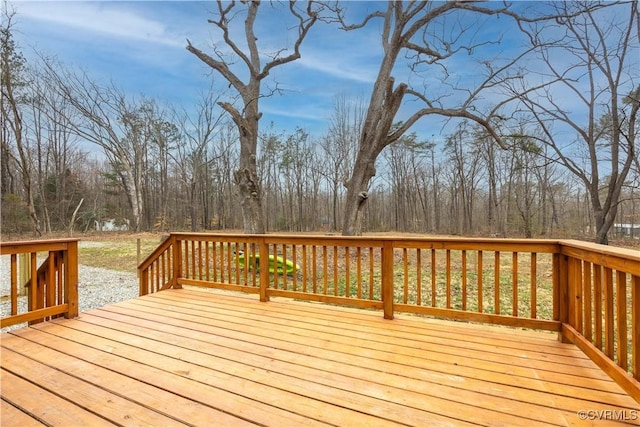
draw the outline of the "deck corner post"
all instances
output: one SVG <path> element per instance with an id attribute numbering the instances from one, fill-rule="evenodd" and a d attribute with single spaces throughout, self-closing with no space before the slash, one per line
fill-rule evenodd
<path id="1" fill-rule="evenodd" d="M 78 316 L 78 261 L 78 240 L 68 242 L 64 257 L 65 272 L 64 289 L 64 302 L 69 305 L 65 317 L 68 318 L 73 318 Z"/>
<path id="2" fill-rule="evenodd" d="M 392 241 L 384 241 L 382 251 L 381 297 L 382 298 L 383 306 L 384 318 L 390 320 L 394 319 L 394 294 L 393 271 L 393 266 L 394 250 Z"/>
<path id="3" fill-rule="evenodd" d="M 562 325 L 569 323 L 569 294 L 569 271 L 568 273 L 569 264 L 568 257 L 561 253 L 561 247 L 559 252 L 553 255 L 552 275 L 553 277 L 553 320 L 559 321 Z M 572 342 L 564 335 L 562 327 L 558 333 L 558 341 L 566 343 Z"/>
<path id="4" fill-rule="evenodd" d="M 260 288 L 259 293 L 261 302 L 268 302 L 269 300 L 268 290 L 269 282 L 269 272 L 268 268 L 262 268 L 259 272 L 259 282 Z M 259 255 L 261 260 L 269 260 L 268 245 L 265 238 L 263 237 L 258 240 L 259 250 Z"/>
<path id="5" fill-rule="evenodd" d="M 171 287 L 175 289 L 180 289 L 183 287 L 178 283 L 178 279 L 182 277 L 182 241 L 173 234 L 171 234 L 172 245 L 173 249 L 173 276 L 171 280 Z"/>
<path id="6" fill-rule="evenodd" d="M 148 294 L 148 269 L 146 268 L 142 270 L 138 269 L 139 291 L 139 296 L 143 296 Z"/>

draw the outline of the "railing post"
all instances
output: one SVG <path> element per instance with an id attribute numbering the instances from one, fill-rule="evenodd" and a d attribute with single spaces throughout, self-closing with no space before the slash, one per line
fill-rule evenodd
<path id="1" fill-rule="evenodd" d="M 30 252 L 30 257 L 31 279 L 29 283 L 28 296 L 28 311 L 34 311 L 41 307 L 38 306 L 38 298 L 39 294 L 38 290 L 39 282 L 38 284 L 37 261 L 37 252 Z M 29 325 L 31 325 L 42 321 L 40 320 L 34 320 L 29 322 Z"/>
<path id="2" fill-rule="evenodd" d="M 148 268 L 144 268 L 143 270 L 138 270 L 139 288 L 139 296 L 143 296 L 148 294 L 149 293 L 148 274 Z"/>
<path id="3" fill-rule="evenodd" d="M 552 260 L 553 292 L 553 319 L 562 323 L 568 323 L 568 266 L 567 257 L 560 253 L 555 253 Z M 569 342 L 561 330 L 558 334 L 558 340 L 562 342 Z"/>
<path id="4" fill-rule="evenodd" d="M 394 254 L 392 241 L 384 241 L 382 251 L 382 255 L 381 294 L 383 305 L 384 318 L 391 320 L 394 316 L 394 293 L 393 270 L 394 263 L 393 262 Z"/>
<path id="5" fill-rule="evenodd" d="M 260 263 L 261 267 L 259 273 L 259 279 L 260 289 L 259 293 L 261 302 L 268 302 L 269 300 L 268 290 L 269 282 L 269 257 L 268 246 L 264 238 L 259 238 L 259 253 Z"/>
<path id="6" fill-rule="evenodd" d="M 172 241 L 173 253 L 173 276 L 171 280 L 172 282 L 172 288 L 176 289 L 180 289 L 183 287 L 178 283 L 178 279 L 182 277 L 182 241 L 172 234 L 170 238 L 173 242 Z"/>
<path id="7" fill-rule="evenodd" d="M 19 253 L 18 256 L 19 275 L 18 290 L 18 296 L 27 296 L 27 289 L 25 286 L 30 279 L 30 274 L 29 253 Z"/>
<path id="8" fill-rule="evenodd" d="M 69 305 L 65 317 L 68 318 L 73 318 L 78 316 L 78 241 L 72 241 L 67 244 L 67 249 L 64 253 L 65 276 L 64 285 L 64 302 Z"/>
<path id="9" fill-rule="evenodd" d="M 636 380 L 640 381 L 640 276 L 634 276 L 632 277 L 631 286 L 632 303 L 631 312 L 632 336 L 631 340 L 632 352 L 632 369 L 633 375 Z"/>

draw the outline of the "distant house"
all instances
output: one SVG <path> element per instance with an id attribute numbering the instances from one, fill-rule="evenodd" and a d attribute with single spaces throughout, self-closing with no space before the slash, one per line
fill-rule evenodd
<path id="1" fill-rule="evenodd" d="M 620 236 L 628 237 L 638 239 L 640 239 L 640 224 L 618 223 L 613 224 L 613 231 L 615 235 Z"/>
<path id="2" fill-rule="evenodd" d="M 130 227 L 130 223 L 128 219 L 121 220 L 111 219 L 107 219 L 109 220 L 95 221 L 95 229 L 98 231 L 128 231 Z"/>

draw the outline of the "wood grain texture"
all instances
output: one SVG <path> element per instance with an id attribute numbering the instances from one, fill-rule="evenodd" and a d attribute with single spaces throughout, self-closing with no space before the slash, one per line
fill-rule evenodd
<path id="1" fill-rule="evenodd" d="M 108 421 L 122 425 L 368 425 L 580 425 L 578 410 L 639 411 L 640 406 L 574 345 L 559 343 L 554 334 L 429 319 L 397 313 L 393 321 L 382 319 L 378 312 L 276 298 L 262 304 L 255 295 L 184 289 L 168 290 L 82 313 L 75 319 L 58 319 L 1 335 L 3 421 L 8 403 L 6 418 L 29 414 L 33 421 L 65 426 L 70 416 L 94 426 Z"/>

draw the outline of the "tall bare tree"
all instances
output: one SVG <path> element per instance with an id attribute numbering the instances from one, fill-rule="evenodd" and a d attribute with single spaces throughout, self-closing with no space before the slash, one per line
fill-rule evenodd
<path id="1" fill-rule="evenodd" d="M 229 114 L 237 127 L 240 141 L 240 159 L 238 168 L 234 173 L 234 180 L 240 195 L 245 233 L 264 233 L 265 229 L 262 208 L 262 198 L 256 162 L 259 127 L 259 121 L 262 115 L 259 108 L 259 99 L 279 91 L 278 85 L 264 92 L 262 84 L 274 68 L 291 62 L 300 58 L 300 48 L 309 31 L 318 20 L 321 7 L 318 3 L 311 1 L 306 2 L 306 7 L 300 7 L 297 1 L 288 1 L 288 9 L 294 23 L 288 23 L 297 31 L 292 47 L 285 47 L 269 53 L 259 50 L 255 25 L 262 2 L 258 1 L 229 2 L 217 0 L 216 19 L 207 20 L 220 31 L 226 48 L 230 49 L 233 60 L 228 60 L 226 52 L 219 46 L 214 46 L 213 55 L 207 54 L 187 40 L 187 49 L 225 79 L 240 97 L 239 106 L 229 102 L 219 102 L 220 106 Z M 236 25 L 244 27 L 244 40 L 234 40 L 232 34 Z M 233 70 L 232 62 L 237 58 L 244 69 Z M 271 59 L 262 64 L 265 55 Z M 289 37 L 289 29 L 285 27 L 286 36 Z M 279 31 L 270 26 L 269 31 Z M 240 22 L 240 16 L 244 16 L 244 21 Z M 245 81 L 241 76 L 246 73 Z M 270 4 L 276 8 L 275 3 Z"/>
<path id="2" fill-rule="evenodd" d="M 361 99 L 350 100 L 343 94 L 336 97 L 334 103 L 334 110 L 329 122 L 329 128 L 327 133 L 320 143 L 321 150 L 324 161 L 320 171 L 327 181 L 330 187 L 332 196 L 331 205 L 332 229 L 336 232 L 339 228 L 339 221 L 338 208 L 343 189 L 353 166 L 357 143 L 363 124 L 366 107 Z"/>
<path id="3" fill-rule="evenodd" d="M 134 231 L 140 231 L 143 225 L 144 209 L 145 160 L 147 159 L 147 150 L 154 138 L 158 136 L 153 131 L 152 122 L 163 122 L 162 115 L 154 101 L 146 100 L 131 102 L 115 84 L 102 85 L 83 72 L 76 72 L 50 60 L 43 60 L 42 65 L 44 73 L 50 84 L 68 103 L 74 110 L 75 119 L 66 123 L 74 134 L 83 139 L 94 144 L 102 149 L 117 177 L 119 184 L 128 199 Z"/>
<path id="4" fill-rule="evenodd" d="M 209 175 L 211 165 L 224 153 L 216 153 L 213 141 L 223 128 L 225 124 L 222 112 L 216 110 L 216 103 L 218 98 L 214 94 L 212 87 L 208 92 L 203 94 L 197 105 L 195 113 L 190 113 L 185 110 L 176 114 L 183 142 L 176 147 L 176 166 L 181 172 L 180 174 L 186 185 L 190 210 L 191 226 L 191 231 L 197 231 L 199 216 L 202 220 L 202 226 L 208 229 L 209 219 L 209 214 L 206 210 L 206 198 L 201 196 L 203 187 L 215 192 L 209 185 L 212 179 Z"/>
<path id="5" fill-rule="evenodd" d="M 480 158 L 479 154 L 474 145 L 470 140 L 471 132 L 465 123 L 461 123 L 457 128 L 455 132 L 446 138 L 444 150 L 452 167 L 450 169 L 453 175 L 451 182 L 455 184 L 452 194 L 452 202 L 458 213 L 458 222 L 450 225 L 452 230 L 463 235 L 470 233 L 473 228 L 474 209 L 475 195 L 481 173 L 479 169 Z"/>
<path id="6" fill-rule="evenodd" d="M 11 179 L 11 172 L 6 168 L 10 165 L 8 161 L 11 153 L 9 138 L 13 141 L 17 153 L 16 164 L 20 173 L 24 192 L 23 198 L 26 204 L 30 221 L 35 235 L 40 236 L 41 232 L 40 222 L 34 204 L 35 186 L 32 170 L 33 161 L 24 137 L 23 114 L 21 103 L 20 86 L 25 83 L 26 75 L 25 59 L 18 50 L 12 34 L 13 22 L 15 12 L 10 9 L 6 1 L 2 4 L 2 25 L 0 29 L 0 86 L 1 90 L 0 109 L 0 117 L 2 117 L 2 139 L 0 143 L 3 163 L 2 167 L 3 195 L 7 184 L 5 180 Z"/>
<path id="7" fill-rule="evenodd" d="M 381 34 L 383 54 L 376 80 L 374 84 L 365 120 L 359 142 L 359 148 L 354 168 L 347 185 L 345 213 L 342 231 L 344 235 L 360 234 L 362 230 L 362 213 L 368 197 L 368 188 L 371 178 L 376 175 L 375 163 L 378 156 L 385 147 L 395 142 L 423 116 L 434 115 L 471 120 L 484 127 L 491 136 L 501 140 L 491 125 L 495 110 L 489 108 L 483 115 L 478 105 L 481 101 L 482 91 L 493 86 L 503 77 L 505 69 L 517 61 L 518 56 L 497 66 L 485 61 L 486 73 L 477 86 L 472 88 L 450 87 L 452 91 L 466 94 L 462 100 L 458 99 L 449 105 L 444 104 L 446 97 L 439 96 L 429 88 L 420 92 L 405 82 L 396 83 L 393 73 L 401 53 L 413 60 L 412 70 L 417 70 L 423 67 L 437 67 L 443 61 L 460 52 L 470 53 L 479 46 L 499 40 L 474 40 L 466 36 L 473 31 L 474 17 L 510 14 L 508 6 L 497 7 L 493 4 L 477 4 L 473 2 L 404 2 L 399 0 L 387 2 L 387 10 L 370 13 L 358 24 L 348 25 L 343 18 L 343 11 L 338 11 L 343 30 L 353 30 L 363 27 L 373 19 L 380 17 L 383 21 Z M 392 127 L 397 114 L 407 95 L 422 103 L 423 107 L 417 110 L 397 128 Z"/>
<path id="8" fill-rule="evenodd" d="M 640 84 L 637 71 L 640 64 L 640 15 L 637 2 L 612 3 L 603 8 L 583 10 L 579 15 L 574 12 L 581 4 L 566 2 L 553 4 L 559 16 L 567 17 L 553 24 L 522 27 L 538 50 L 541 67 L 539 73 L 543 83 L 532 84 L 530 79 L 511 80 L 509 88 L 513 95 L 533 118 L 544 134 L 539 140 L 549 146 L 553 159 L 565 167 L 582 182 L 588 193 L 595 225 L 595 242 L 608 244 L 608 233 L 615 221 L 622 189 L 633 164 L 638 158 L 638 121 L 640 109 Z"/>

